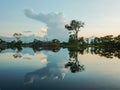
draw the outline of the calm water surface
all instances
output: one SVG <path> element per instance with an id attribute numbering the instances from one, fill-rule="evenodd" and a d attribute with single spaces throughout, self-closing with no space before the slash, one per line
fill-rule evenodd
<path id="1" fill-rule="evenodd" d="M 115 57 L 111 59 L 111 58 L 100 57 L 99 55 L 84 52 L 84 54 L 80 54 L 76 52 L 70 52 L 66 49 L 61 49 L 61 50 L 57 52 L 47 51 L 39 51 L 35 52 L 30 48 L 25 48 L 20 52 L 14 51 L 10 49 L 3 50 L 0 54 L 0 90 L 69 90 L 116 90 L 120 90 L 120 59 L 119 59 Z"/>

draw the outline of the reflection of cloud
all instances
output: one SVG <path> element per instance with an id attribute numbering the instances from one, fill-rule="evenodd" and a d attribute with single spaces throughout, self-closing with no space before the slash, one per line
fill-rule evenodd
<path id="1" fill-rule="evenodd" d="M 23 57 L 23 59 L 30 60 L 33 58 L 27 57 Z"/>
<path id="2" fill-rule="evenodd" d="M 42 63 L 47 63 L 47 55 L 42 52 L 38 53 L 37 53 L 33 55 L 27 54 L 23 54 L 22 57 L 23 55 L 23 59 L 32 60 L 37 60 L 41 62 Z"/>
<path id="3" fill-rule="evenodd" d="M 41 79 L 39 80 L 49 79 L 53 79 L 54 80 L 59 79 L 59 80 L 63 79 L 67 71 L 68 70 L 63 67 L 59 66 L 56 65 L 58 64 L 48 63 L 46 67 L 36 70 L 37 71 L 30 72 L 25 75 L 25 79 L 24 80 L 25 84 L 33 83 L 33 81 L 37 78 Z"/>
<path id="4" fill-rule="evenodd" d="M 41 63 L 47 63 L 47 55 L 46 55 L 42 52 L 41 52 L 38 57 L 37 59 L 40 60 Z"/>
<path id="5" fill-rule="evenodd" d="M 46 63 L 47 62 L 47 58 L 46 57 L 42 57 L 44 58 L 41 58 L 40 62 L 42 63 Z"/>
<path id="6" fill-rule="evenodd" d="M 39 21 L 40 21 L 46 24 L 48 31 L 48 37 L 52 39 L 54 38 L 58 38 L 56 37 L 61 38 L 66 38 L 67 30 L 64 29 L 64 26 L 66 22 L 66 19 L 63 13 L 57 13 L 53 12 L 46 14 L 42 13 L 36 14 L 38 13 L 34 13 L 36 12 L 32 9 L 25 9 L 25 15 L 29 18 Z"/>
<path id="7" fill-rule="evenodd" d="M 38 62 L 36 63 L 40 63 L 37 65 L 42 64 L 39 66 L 43 65 L 45 66 L 37 69 L 39 70 L 35 70 L 31 72 L 26 73 L 25 77 L 24 78 L 24 83 L 27 84 L 33 83 L 34 81 L 39 80 L 60 80 L 64 79 L 65 76 L 69 69 L 65 68 L 66 59 L 68 59 L 66 56 L 68 55 L 67 50 L 63 51 L 62 50 L 56 53 L 49 51 L 43 51 L 35 53 L 34 58 L 33 60 L 37 60 Z M 48 55 L 43 54 L 45 53 Z M 48 57 L 48 61 L 47 59 Z"/>

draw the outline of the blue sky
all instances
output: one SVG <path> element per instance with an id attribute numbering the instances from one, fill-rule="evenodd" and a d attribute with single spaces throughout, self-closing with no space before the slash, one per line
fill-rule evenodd
<path id="1" fill-rule="evenodd" d="M 67 34 L 63 34 L 64 32 L 67 33 L 67 31 L 63 30 L 63 31 L 59 29 L 63 29 L 64 26 L 61 25 L 64 25 L 59 23 L 63 23 L 63 19 L 64 19 L 69 23 L 70 20 L 75 19 L 80 20 L 85 22 L 85 26 L 81 31 L 79 34 L 79 36 L 89 37 L 90 36 L 102 36 L 110 34 L 116 35 L 120 34 L 120 0 L 0 0 L 0 35 L 4 35 L 11 36 L 13 33 L 18 32 L 25 34 L 24 31 L 31 31 L 31 33 L 26 33 L 29 34 L 33 34 L 33 33 L 38 36 L 43 34 L 39 32 L 48 30 L 47 31 L 48 38 L 50 37 L 54 38 L 57 36 L 62 37 Z M 27 14 L 34 14 L 39 16 L 39 14 L 45 16 L 46 21 L 49 16 L 49 22 L 42 20 L 39 17 L 39 20 L 30 17 L 25 14 L 25 10 L 27 10 L 31 12 Z M 56 24 L 57 26 L 60 24 L 62 28 L 54 27 Z M 55 22 L 50 24 L 50 23 L 53 19 Z M 57 29 L 56 31 L 54 30 L 52 32 L 52 29 Z M 50 18 L 53 17 L 54 17 L 54 19 Z M 57 24 L 54 23 L 57 22 Z M 63 36 L 60 35 L 62 34 Z"/>

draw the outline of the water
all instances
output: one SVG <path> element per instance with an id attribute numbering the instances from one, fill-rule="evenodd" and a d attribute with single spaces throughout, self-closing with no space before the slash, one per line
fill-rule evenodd
<path id="1" fill-rule="evenodd" d="M 76 51 L 69 51 L 66 49 L 62 49 L 57 52 L 53 52 L 51 51 L 45 50 L 34 52 L 33 49 L 29 48 L 24 48 L 22 51 L 18 52 L 17 50 L 7 49 L 1 51 L 0 56 L 0 90 L 120 90 L 120 84 L 119 86 L 120 80 L 120 59 L 116 57 L 110 58 L 106 58 L 105 56 L 101 56 L 98 54 L 93 53 L 93 54 L 85 50 L 81 53 Z"/>

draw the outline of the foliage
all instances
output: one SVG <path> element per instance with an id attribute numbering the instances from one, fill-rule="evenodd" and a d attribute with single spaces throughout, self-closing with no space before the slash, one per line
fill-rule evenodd
<path id="1" fill-rule="evenodd" d="M 19 40 L 22 35 L 21 33 L 14 33 L 13 36 L 14 37 L 18 40 L 17 41 Z"/>
<path id="2" fill-rule="evenodd" d="M 78 59 L 78 51 L 77 50 L 73 51 L 74 50 L 69 50 L 69 62 L 65 64 L 65 68 L 70 68 L 71 72 L 73 73 L 80 72 L 84 70 L 84 65 L 80 65 L 80 63 Z"/>
<path id="3" fill-rule="evenodd" d="M 72 20 L 70 24 L 71 25 L 66 24 L 65 27 L 69 32 L 70 36 L 70 40 L 72 37 L 72 39 L 77 40 L 78 38 L 78 32 L 79 32 L 81 27 L 84 27 L 84 22 L 75 20 Z"/>
<path id="4" fill-rule="evenodd" d="M 0 40 L 0 44 L 3 44 L 7 42 L 1 39 Z"/>
<path id="5" fill-rule="evenodd" d="M 60 41 L 58 39 L 54 39 L 53 38 L 52 43 L 60 44 Z"/>

